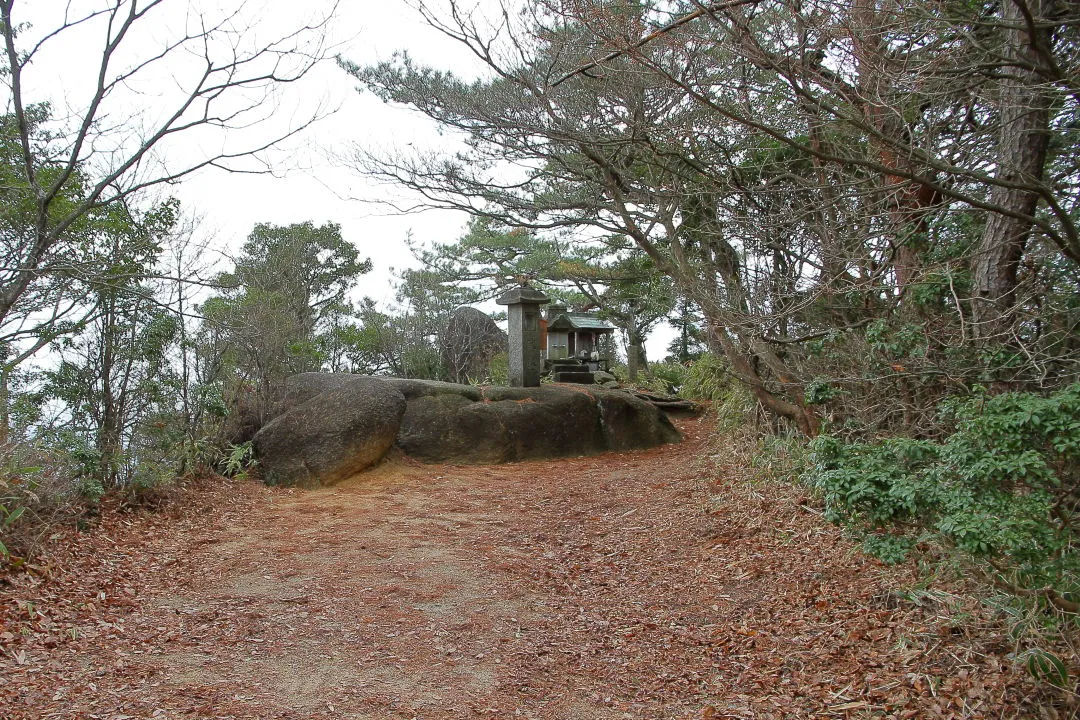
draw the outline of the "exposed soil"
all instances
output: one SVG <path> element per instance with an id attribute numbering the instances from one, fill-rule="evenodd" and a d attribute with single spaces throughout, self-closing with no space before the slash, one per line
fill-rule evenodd
<path id="1" fill-rule="evenodd" d="M 747 484 L 704 439 L 706 424 L 690 421 L 685 443 L 641 452 L 488 467 L 430 466 L 398 459 L 336 487 L 311 492 L 267 488 L 255 483 L 219 481 L 191 489 L 165 513 L 105 511 L 96 529 L 55 538 L 49 564 L 0 582 L 0 718 L 542 718 L 547 719 L 852 717 L 1031 717 L 1028 680 L 1010 661 L 999 629 L 942 591 L 902 592 L 916 581 L 911 569 L 887 569 L 865 557 L 822 520 L 798 490 Z"/>

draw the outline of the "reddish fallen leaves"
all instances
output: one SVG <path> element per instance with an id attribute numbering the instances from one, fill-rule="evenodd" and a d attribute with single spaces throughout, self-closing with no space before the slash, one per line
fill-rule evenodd
<path id="1" fill-rule="evenodd" d="M 1000 626 L 971 604 L 964 625 L 954 623 L 948 605 L 963 602 L 940 591 L 908 603 L 897 591 L 915 581 L 910 570 L 888 570 L 861 555 L 815 514 L 797 490 L 728 482 L 729 472 L 715 473 L 697 423 L 690 422 L 687 443 L 645 452 L 493 467 L 424 466 L 399 460 L 334 489 L 306 492 L 224 482 L 190 489 L 169 513 L 133 514 L 107 510 L 98 529 L 57 539 L 47 565 L 0 583 L 0 718 L 695 718 L 991 718 L 1032 716 L 1038 692 L 1009 661 Z"/>

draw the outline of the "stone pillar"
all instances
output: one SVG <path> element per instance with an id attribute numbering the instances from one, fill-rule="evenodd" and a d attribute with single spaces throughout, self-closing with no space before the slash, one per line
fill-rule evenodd
<path id="1" fill-rule="evenodd" d="M 519 287 L 506 291 L 496 301 L 499 305 L 507 305 L 508 319 L 509 351 L 509 373 L 510 385 L 514 387 L 536 387 L 540 385 L 540 375 L 542 364 L 540 344 L 540 306 L 549 302 L 549 298 L 542 292 L 530 287 Z"/>

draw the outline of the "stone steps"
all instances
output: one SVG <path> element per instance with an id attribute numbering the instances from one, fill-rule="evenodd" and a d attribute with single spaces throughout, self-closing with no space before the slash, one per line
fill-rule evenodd
<path id="1" fill-rule="evenodd" d="M 586 371 L 558 371 L 553 373 L 553 378 L 556 383 L 595 384 L 595 377 L 592 371 L 584 370 Z"/>

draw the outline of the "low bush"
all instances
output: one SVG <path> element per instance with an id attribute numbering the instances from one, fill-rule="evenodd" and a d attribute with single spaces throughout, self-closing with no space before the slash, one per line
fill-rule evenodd
<path id="1" fill-rule="evenodd" d="M 684 382 L 680 394 L 685 398 L 709 403 L 711 413 L 717 420 L 720 430 L 732 430 L 738 427 L 750 425 L 757 409 L 757 403 L 747 386 L 732 375 L 729 363 L 725 358 L 709 353 L 704 353 L 696 360 L 688 364 Z"/>
<path id="2" fill-rule="evenodd" d="M 861 536 L 865 550 L 891 564 L 903 560 L 914 547 L 932 548 L 1006 592 L 1024 616 L 1024 607 L 1042 614 L 1058 630 L 1070 635 L 1080 609 L 1080 517 L 1080 387 L 1080 383 L 1047 396 L 1017 392 L 994 395 L 982 392 L 966 399 L 949 401 L 941 408 L 942 422 L 953 430 L 940 442 L 894 437 L 873 442 L 849 442 L 826 434 L 813 440 L 804 478 L 822 494 L 828 519 L 845 525 Z M 1030 669 L 1039 676 L 1058 671 L 1058 664 L 1044 655 L 1028 653 Z"/>
<path id="3" fill-rule="evenodd" d="M 28 553 L 56 521 L 81 513 L 84 498 L 70 459 L 29 444 L 13 443 L 0 448 L 0 564 Z"/>
<path id="4" fill-rule="evenodd" d="M 644 389 L 663 394 L 681 394 L 686 382 L 689 372 L 689 368 L 679 363 L 671 362 L 654 362 L 649 364 L 649 375 L 640 378 L 636 384 Z"/>
<path id="5" fill-rule="evenodd" d="M 221 465 L 221 471 L 225 476 L 246 479 L 253 470 L 257 467 L 258 463 L 255 457 L 253 443 L 249 441 L 238 445 L 231 445 L 223 458 Z"/>
<path id="6" fill-rule="evenodd" d="M 236 473 L 250 469 L 253 465 L 249 443 L 240 447 L 231 447 L 223 458 L 209 443 L 196 443 L 191 457 L 182 462 L 150 452 L 140 460 L 122 459 L 130 470 L 119 481 L 103 482 L 99 470 L 99 457 L 87 443 L 74 442 L 65 436 L 66 443 L 39 444 L 29 441 L 13 442 L 0 447 L 0 569 L 7 565 L 18 565 L 35 554 L 45 539 L 64 526 L 84 527 L 98 513 L 98 505 L 108 497 L 125 507 L 155 507 L 164 503 L 177 486 L 178 475 L 203 474 L 212 466 L 228 467 L 230 462 L 238 462 Z"/>
<path id="7" fill-rule="evenodd" d="M 900 438 L 850 443 L 826 435 L 813 440 L 809 481 L 823 494 L 830 519 L 848 523 L 876 536 L 886 532 L 909 542 L 931 536 L 958 550 L 992 574 L 996 582 L 1020 593 L 1035 593 L 1057 607 L 1073 612 L 1080 608 L 1071 598 L 1080 590 L 1077 572 L 1080 568 L 1076 515 L 1080 507 L 1080 384 L 1046 397 L 1025 393 L 987 394 L 947 404 L 942 413 L 955 430 L 943 443 Z"/>

